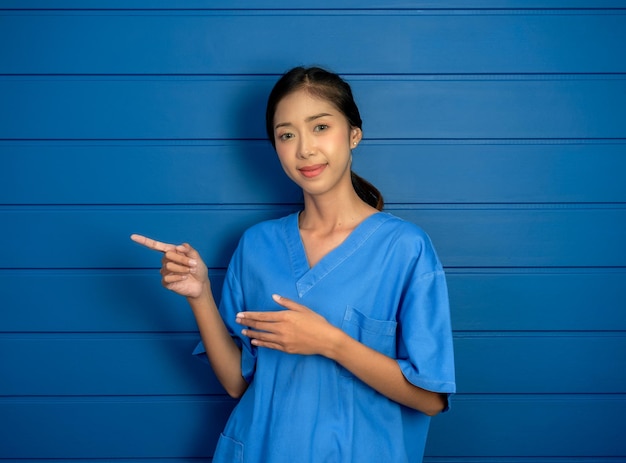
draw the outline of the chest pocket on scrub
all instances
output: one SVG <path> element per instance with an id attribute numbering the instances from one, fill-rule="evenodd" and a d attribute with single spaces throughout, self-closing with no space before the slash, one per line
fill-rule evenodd
<path id="1" fill-rule="evenodd" d="M 342 323 L 341 329 L 347 334 L 356 340 L 377 351 L 390 357 L 395 358 L 396 354 L 396 334 L 397 322 L 390 320 L 379 320 L 368 317 L 354 307 L 347 306 Z M 342 376 L 353 377 L 352 373 L 340 366 L 340 372 Z"/>

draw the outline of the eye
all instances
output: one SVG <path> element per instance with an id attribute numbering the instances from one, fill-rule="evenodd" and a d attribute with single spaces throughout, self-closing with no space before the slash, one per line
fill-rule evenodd
<path id="1" fill-rule="evenodd" d="M 281 134 L 277 137 L 282 141 L 286 141 L 292 138 L 293 138 L 294 135 L 291 133 L 287 132 L 282 134 Z"/>
<path id="2" fill-rule="evenodd" d="M 324 124 L 319 124 L 315 126 L 314 131 L 316 132 L 320 132 L 325 130 L 328 129 L 328 125 Z"/>

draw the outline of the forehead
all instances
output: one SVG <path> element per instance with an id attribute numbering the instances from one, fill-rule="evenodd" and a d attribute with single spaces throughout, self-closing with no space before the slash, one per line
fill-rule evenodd
<path id="1" fill-rule="evenodd" d="M 325 99 L 312 94 L 304 89 L 299 89 L 287 95 L 280 100 L 276 108 L 274 119 L 275 123 L 295 122 L 301 119 L 305 119 L 309 116 L 324 113 L 335 115 L 340 113 L 332 103 Z"/>

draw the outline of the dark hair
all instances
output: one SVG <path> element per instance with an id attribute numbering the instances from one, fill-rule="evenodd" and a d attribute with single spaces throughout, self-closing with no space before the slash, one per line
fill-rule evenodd
<path id="1" fill-rule="evenodd" d="M 274 116 L 278 103 L 287 95 L 301 89 L 305 89 L 312 95 L 330 102 L 345 116 L 350 126 L 362 129 L 362 122 L 358 108 L 354 100 L 351 88 L 339 75 L 318 67 L 295 67 L 283 75 L 275 84 L 268 98 L 266 110 L 266 129 L 268 137 L 273 147 L 276 147 L 274 136 Z M 385 205 L 382 195 L 375 186 L 351 171 L 352 184 L 359 197 L 368 204 L 381 211 Z"/>

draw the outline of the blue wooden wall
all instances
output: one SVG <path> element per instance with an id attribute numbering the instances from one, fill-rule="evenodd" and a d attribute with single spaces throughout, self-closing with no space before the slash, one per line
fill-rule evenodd
<path id="1" fill-rule="evenodd" d="M 199 336 L 185 301 L 159 287 L 159 257 L 129 242 L 134 231 L 169 241 L 190 241 L 202 251 L 217 289 L 240 232 L 253 223 L 295 210 L 301 197 L 283 174 L 262 132 L 265 97 L 279 74 L 295 64 L 322 64 L 342 74 L 352 83 L 364 120 L 364 141 L 355 153 L 355 170 L 384 191 L 389 211 L 420 224 L 431 235 L 448 273 L 459 388 L 451 411 L 433 420 L 425 461 L 432 463 L 477 462 L 626 462 L 626 2 L 605 0 L 443 0 L 439 1 L 377 0 L 319 1 L 0 0 L 0 391 L 0 462 L 80 461 L 187 462 L 210 459 L 218 433 L 233 406 L 207 367 L 189 355 Z"/>

